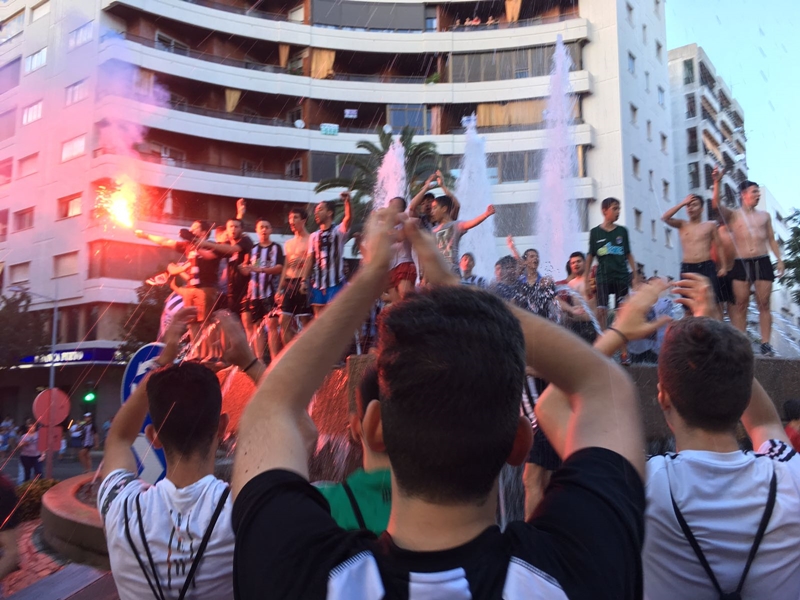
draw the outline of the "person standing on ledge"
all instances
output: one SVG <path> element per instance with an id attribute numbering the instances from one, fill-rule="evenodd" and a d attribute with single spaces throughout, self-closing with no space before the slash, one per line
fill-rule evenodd
<path id="1" fill-rule="evenodd" d="M 712 201 L 713 208 L 719 210 L 721 218 L 729 229 L 737 253 L 731 273 L 735 303 L 729 310 L 732 324 L 741 331 L 745 331 L 751 288 L 755 287 L 755 294 L 759 317 L 761 340 L 760 351 L 762 355 L 770 356 L 774 355 L 774 350 L 770 344 L 772 321 L 770 310 L 770 301 L 775 273 L 769 255 L 770 249 L 777 258 L 777 277 L 782 277 L 785 269 L 780 248 L 776 241 L 770 215 L 766 212 L 757 210 L 756 207 L 760 199 L 760 189 L 757 183 L 746 179 L 740 184 L 741 208 L 731 209 L 719 202 L 719 187 L 724 171 L 717 168 L 712 173 L 714 183 Z"/>

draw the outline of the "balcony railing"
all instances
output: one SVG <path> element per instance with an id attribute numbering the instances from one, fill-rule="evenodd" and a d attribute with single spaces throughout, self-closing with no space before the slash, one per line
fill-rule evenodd
<path id="1" fill-rule="evenodd" d="M 335 73 L 331 79 L 346 81 L 369 82 L 381 83 L 422 84 L 427 80 L 428 76 L 394 76 L 377 74 L 375 75 L 366 75 L 342 73 Z"/>
<path id="2" fill-rule="evenodd" d="M 278 13 L 273 13 L 256 9 L 238 7 L 227 4 L 211 1 L 213 0 L 183 0 L 193 4 L 217 10 L 250 16 L 263 19 L 281 21 L 287 21 L 288 19 L 286 15 Z"/>
<path id="3" fill-rule="evenodd" d="M 579 18 L 579 14 L 563 14 L 561 15 L 542 17 L 538 17 L 511 22 L 495 23 L 492 24 L 482 23 L 478 25 L 463 25 L 456 27 L 452 27 L 443 31 L 463 32 L 492 30 L 499 29 L 509 29 L 556 23 Z"/>
<path id="4" fill-rule="evenodd" d="M 276 180 L 276 179 L 301 181 L 303 178 L 279 172 L 271 172 L 258 169 L 244 168 L 237 168 L 191 162 L 184 159 L 179 159 L 152 154 L 138 153 L 138 158 L 146 162 L 167 166 L 213 173 Z M 93 156 L 98 157 L 108 155 L 118 155 L 113 149 L 100 147 L 93 151 Z"/>

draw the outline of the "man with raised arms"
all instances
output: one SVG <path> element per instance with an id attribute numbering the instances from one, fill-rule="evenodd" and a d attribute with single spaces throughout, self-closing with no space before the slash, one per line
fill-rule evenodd
<path id="1" fill-rule="evenodd" d="M 301 325 L 305 326 L 312 318 L 312 311 L 308 301 L 308 296 L 302 285 L 303 272 L 308 252 L 308 245 L 310 236 L 306 228 L 308 213 L 304 208 L 296 207 L 290 210 L 288 223 L 294 237 L 286 241 L 284 251 L 285 261 L 276 293 L 276 302 L 280 307 L 280 324 L 283 347 L 288 345 L 297 333 L 292 322 L 296 316 L 299 320 Z"/>

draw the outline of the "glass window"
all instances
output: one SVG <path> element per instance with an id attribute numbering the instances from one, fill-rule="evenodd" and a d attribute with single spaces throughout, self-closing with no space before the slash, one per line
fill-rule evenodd
<path id="1" fill-rule="evenodd" d="M 66 98 L 65 105 L 69 106 L 78 102 L 88 97 L 88 80 L 81 80 L 71 85 L 66 88 Z"/>
<path id="2" fill-rule="evenodd" d="M 633 25 L 634 12 L 634 8 L 628 3 L 626 3 L 626 7 L 627 19 L 630 24 Z"/>
<path id="3" fill-rule="evenodd" d="M 78 274 L 78 252 L 76 251 L 58 255 L 53 257 L 53 277 L 63 277 Z"/>
<path id="4" fill-rule="evenodd" d="M 38 153 L 34 153 L 19 160 L 18 167 L 18 178 L 22 178 L 33 174 L 38 171 Z"/>
<path id="5" fill-rule="evenodd" d="M 656 41 L 655 44 L 656 56 L 659 61 L 662 61 L 663 55 L 663 45 L 658 41 Z"/>
<path id="6" fill-rule="evenodd" d="M 8 229 L 9 213 L 9 209 L 0 210 L 0 242 L 5 242 L 7 239 Z"/>
<path id="7" fill-rule="evenodd" d="M 9 282 L 13 284 L 28 282 L 30 273 L 30 261 L 9 266 Z"/>
<path id="8" fill-rule="evenodd" d="M 633 173 L 636 178 L 640 178 L 640 166 L 641 162 L 639 158 L 635 156 L 632 156 L 632 165 Z"/>
<path id="9" fill-rule="evenodd" d="M 164 248 L 140 244 L 105 241 L 98 241 L 89 243 L 89 278 L 105 278 L 130 280 L 140 282 L 151 276 L 153 272 L 164 270 L 169 263 L 174 261 L 174 251 Z"/>
<path id="10" fill-rule="evenodd" d="M 700 188 L 700 179 L 699 162 L 693 162 L 688 164 L 688 172 L 690 183 L 690 188 Z"/>
<path id="11" fill-rule="evenodd" d="M 494 236 L 504 238 L 510 235 L 515 236 L 529 236 L 535 229 L 535 220 L 537 205 L 536 203 L 519 203 L 515 204 L 495 204 L 496 216 L 494 220 Z"/>
<path id="12" fill-rule="evenodd" d="M 67 141 L 62 144 L 61 161 L 64 162 L 85 154 L 85 148 L 86 134 L 82 135 Z"/>
<path id="13" fill-rule="evenodd" d="M 634 74 L 635 74 L 635 64 L 636 58 L 633 54 L 629 52 L 628 55 L 628 69 L 629 73 Z"/>
<path id="14" fill-rule="evenodd" d="M 696 128 L 688 128 L 687 131 L 687 152 L 690 154 L 697 153 L 699 148 L 698 141 L 698 136 Z"/>
<path id="15" fill-rule="evenodd" d="M 5 185 L 11 182 L 13 169 L 13 158 L 8 158 L 0 161 L 0 186 Z"/>
<path id="16" fill-rule="evenodd" d="M 637 124 L 638 116 L 638 109 L 635 105 L 631 104 L 630 105 L 630 117 L 631 123 L 635 125 Z"/>
<path id="17" fill-rule="evenodd" d="M 16 110 L 13 109 L 0 115 L 0 141 L 8 139 L 14 136 L 16 125 Z"/>
<path id="18" fill-rule="evenodd" d="M 502 154 L 500 158 L 501 176 L 503 182 L 520 182 L 525 181 L 525 172 L 526 152 L 507 152 Z"/>
<path id="19" fill-rule="evenodd" d="M 49 0 L 46 0 L 33 8 L 31 12 L 31 22 L 34 22 L 50 13 L 50 4 Z"/>
<path id="20" fill-rule="evenodd" d="M 694 64 L 693 59 L 688 59 L 683 61 L 683 81 L 684 85 L 692 84 L 695 80 L 694 71 Z"/>
<path id="21" fill-rule="evenodd" d="M 417 134 L 426 134 L 430 132 L 430 115 L 425 105 L 387 105 L 387 115 L 389 123 L 395 131 L 399 131 L 404 127 L 412 127 Z M 480 57 L 470 57 L 471 59 Z"/>
<path id="22" fill-rule="evenodd" d="M 650 75 L 649 71 L 645 71 L 645 91 L 649 93 L 650 89 Z"/>
<path id="23" fill-rule="evenodd" d="M 662 107 L 666 106 L 665 105 L 665 90 L 660 85 L 658 88 L 658 104 Z"/>
<path id="24" fill-rule="evenodd" d="M 13 230 L 14 232 L 32 228 L 34 224 L 34 208 L 30 207 L 14 213 L 13 218 Z"/>
<path id="25" fill-rule="evenodd" d="M 0 44 L 2 44 L 18 35 L 23 31 L 24 23 L 24 9 L 0 23 Z"/>
<path id="26" fill-rule="evenodd" d="M 661 143 L 661 150 L 664 154 L 668 152 L 668 138 L 666 134 L 661 133 L 660 135 Z"/>
<path id="27" fill-rule="evenodd" d="M 686 118 L 693 118 L 697 116 L 697 107 L 696 96 L 693 94 L 688 94 L 685 96 L 686 104 Z"/>
<path id="28" fill-rule="evenodd" d="M 25 73 L 31 73 L 46 65 L 47 48 L 45 47 L 35 53 L 30 55 L 25 58 Z"/>
<path id="29" fill-rule="evenodd" d="M 3 94 L 19 85 L 20 74 L 21 58 L 17 58 L 0 68 L 0 94 Z"/>
<path id="30" fill-rule="evenodd" d="M 91 21 L 87 23 L 69 33 L 68 38 L 68 50 L 72 50 L 85 44 L 91 41 L 93 36 L 93 23 Z"/>
<path id="31" fill-rule="evenodd" d="M 26 125 L 41 119 L 42 115 L 42 107 L 43 103 L 41 100 L 23 109 L 22 124 Z"/>
<path id="32" fill-rule="evenodd" d="M 81 214 L 81 201 L 82 195 L 79 193 L 57 199 L 57 218 L 62 219 L 77 216 Z"/>
<path id="33" fill-rule="evenodd" d="M 634 209 L 635 225 L 635 229 L 638 231 L 642 231 L 642 218 L 643 214 L 642 211 L 638 210 L 639 209 Z"/>

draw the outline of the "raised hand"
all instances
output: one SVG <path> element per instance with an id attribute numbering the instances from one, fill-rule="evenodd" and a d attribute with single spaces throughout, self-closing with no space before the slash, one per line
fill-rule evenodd
<path id="1" fill-rule="evenodd" d="M 725 171 L 724 167 L 715 167 L 712 172 L 712 180 L 715 182 L 720 182 L 722 178 L 725 173 Z"/>
<path id="2" fill-rule="evenodd" d="M 676 300 L 676 302 L 688 308 L 694 316 L 704 316 L 714 318 L 719 318 L 718 309 L 714 289 L 708 278 L 696 273 L 682 273 L 683 278 L 674 285 L 674 291 L 682 297 Z"/>
<path id="3" fill-rule="evenodd" d="M 491 216 L 492 214 L 493 216 L 496 212 L 494 205 L 491 204 L 487 206 L 486 213 Z"/>
<path id="4" fill-rule="evenodd" d="M 171 322 L 164 335 L 164 341 L 165 347 L 159 359 L 162 364 L 171 364 L 178 355 L 179 351 L 180 342 L 186 332 L 189 323 L 197 320 L 197 307 L 183 307 L 175 313 Z"/>
<path id="5" fill-rule="evenodd" d="M 644 339 L 672 320 L 671 316 L 663 315 L 655 321 L 647 321 L 647 314 L 658 299 L 660 294 L 669 288 L 669 283 L 660 279 L 642 285 L 635 293 L 630 295 L 617 314 L 612 325 L 629 340 Z"/>
<path id="6" fill-rule="evenodd" d="M 417 219 L 407 219 L 403 221 L 405 235 L 410 241 L 419 258 L 421 268 L 425 275 L 425 280 L 432 285 L 460 285 L 460 281 L 450 269 L 438 249 L 432 236 L 419 228 Z"/>
<path id="7" fill-rule="evenodd" d="M 401 218 L 406 219 L 406 215 L 400 215 L 397 211 L 387 208 L 372 212 L 366 224 L 360 246 L 365 264 L 378 268 L 388 270 L 392 254 L 392 245 L 397 241 L 398 235 L 396 227 Z"/>
<path id="8" fill-rule="evenodd" d="M 226 343 L 226 347 L 222 358 L 227 362 L 243 369 L 251 363 L 255 357 L 251 348 L 248 342 L 246 334 L 240 321 L 229 311 L 225 310 L 221 310 L 214 313 L 223 332 Z"/>

